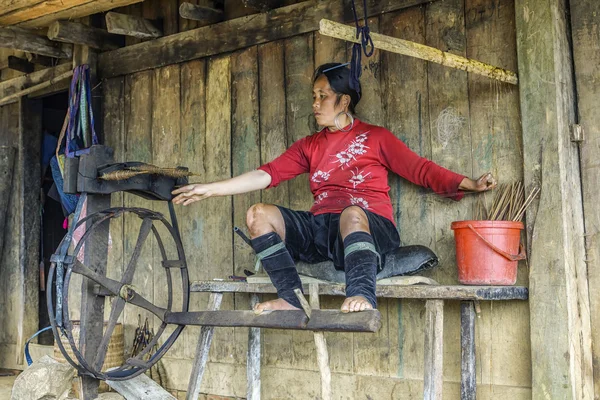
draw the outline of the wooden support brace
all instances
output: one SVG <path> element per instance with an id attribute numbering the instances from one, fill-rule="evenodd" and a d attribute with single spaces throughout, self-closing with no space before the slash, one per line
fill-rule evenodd
<path id="1" fill-rule="evenodd" d="M 105 17 L 107 29 L 109 33 L 117 34 L 135 37 L 140 39 L 157 38 L 163 36 L 162 30 L 158 27 L 156 22 L 140 17 L 112 12 L 108 12 Z"/>
<path id="2" fill-rule="evenodd" d="M 261 348 L 260 346 L 261 332 L 260 328 L 249 328 L 248 343 L 247 366 L 247 400 L 260 400 L 261 390 Z M 252 294 L 251 299 L 251 308 L 253 309 L 255 305 L 259 303 L 259 296 L 256 294 Z"/>
<path id="3" fill-rule="evenodd" d="M 61 45 L 46 38 L 35 34 L 25 29 L 14 27 L 0 27 L 0 43 L 2 47 L 43 55 L 56 58 L 71 58 L 72 54 L 71 46 L 65 45 Z"/>
<path id="4" fill-rule="evenodd" d="M 180 5 L 179 9 L 179 13 L 182 18 L 201 22 L 200 26 L 204 26 L 219 22 L 223 20 L 223 11 L 216 8 L 193 4 L 185 2 Z"/>
<path id="5" fill-rule="evenodd" d="M 123 38 L 112 34 L 104 30 L 88 26 L 81 23 L 65 21 L 56 21 L 49 26 L 47 35 L 50 40 L 87 46 L 103 51 L 112 50 L 123 46 L 124 42 Z"/>
<path id="6" fill-rule="evenodd" d="M 326 340 L 323 332 L 315 332 L 314 337 L 317 354 L 317 358 L 321 379 L 321 400 L 329 400 L 332 398 L 331 383 L 331 373 L 329 365 L 329 358 Z M 311 283 L 309 286 L 310 304 L 313 309 L 320 309 L 319 288 L 319 283 Z"/>
<path id="7" fill-rule="evenodd" d="M 427 300 L 426 305 L 424 363 L 424 400 L 442 400 L 443 378 L 443 312 L 444 300 Z"/>
<path id="8" fill-rule="evenodd" d="M 409 56 L 440 64 L 449 67 L 462 70 L 512 84 L 518 85 L 517 73 L 450 53 L 428 46 L 422 44 L 383 35 L 375 33 L 371 33 L 374 47 L 379 49 Z M 323 19 L 320 22 L 320 28 L 319 32 L 323 35 L 332 37 L 356 43 L 360 43 L 360 39 L 356 39 L 356 28 L 329 20 Z"/>
<path id="9" fill-rule="evenodd" d="M 34 71 L 34 65 L 27 60 L 19 57 L 13 56 L 8 56 L 8 68 L 14 70 L 28 74 Z"/>
<path id="10" fill-rule="evenodd" d="M 201 384 L 207 361 L 213 335 L 214 327 L 206 326 L 202 326 L 196 350 L 195 359 L 190 377 L 186 399 L 189 400 L 198 398 Z M 208 310 L 213 311 L 218 310 L 221 305 L 223 294 L 221 293 L 212 293 L 209 299 Z"/>
<path id="11" fill-rule="evenodd" d="M 475 305 L 473 301 L 463 301 L 461 304 L 461 400 L 476 400 L 476 372 L 475 367 L 476 363 L 475 354 Z"/>
<path id="12" fill-rule="evenodd" d="M 176 400 L 176 398 L 169 393 L 162 387 L 148 376 L 144 374 L 141 374 L 132 379 L 115 381 L 108 380 L 107 383 L 110 387 L 120 394 L 126 399 L 163 400 Z"/>
<path id="13" fill-rule="evenodd" d="M 16 101 L 20 98 L 24 96 L 50 86 L 62 80 L 70 78 L 73 74 L 73 71 L 69 71 L 47 81 L 30 87 L 13 94 L 0 99 L 0 106 L 2 106 Z"/>

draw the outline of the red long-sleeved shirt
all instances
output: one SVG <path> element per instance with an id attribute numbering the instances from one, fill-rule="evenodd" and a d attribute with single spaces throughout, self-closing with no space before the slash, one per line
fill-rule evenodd
<path id="1" fill-rule="evenodd" d="M 310 188 L 314 198 L 314 204 L 310 211 L 316 215 L 326 213 L 340 213 L 347 206 L 358 205 L 394 222 L 392 205 L 389 195 L 388 170 L 418 185 L 433 189 L 437 194 L 460 200 L 464 194 L 457 190 L 465 175 L 456 174 L 413 152 L 399 139 L 386 129 L 355 120 L 353 128 L 348 132 L 331 132 L 326 128 L 321 131 L 296 141 L 289 149 L 276 159 L 258 168 L 270 174 L 272 179 L 269 187 L 274 187 L 285 181 L 303 173 L 310 173 Z"/>

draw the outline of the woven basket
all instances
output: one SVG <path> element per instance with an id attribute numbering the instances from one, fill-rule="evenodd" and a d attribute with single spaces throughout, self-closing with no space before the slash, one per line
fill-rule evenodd
<path id="1" fill-rule="evenodd" d="M 107 352 L 102 369 L 102 371 L 123 365 L 124 361 L 124 338 L 123 325 L 119 323 L 116 324 L 110 339 Z M 73 330 L 72 332 L 74 340 L 77 346 L 79 343 L 80 329 L 80 325 L 79 321 L 73 321 Z M 77 361 L 73 353 L 66 336 L 61 335 L 61 341 L 68 354 L 73 360 Z M 57 361 L 66 363 L 66 360 L 55 342 L 54 347 L 54 357 Z M 100 382 L 99 392 L 105 392 L 109 390 L 108 385 L 104 382 Z M 104 326 L 106 329 L 106 321 Z"/>

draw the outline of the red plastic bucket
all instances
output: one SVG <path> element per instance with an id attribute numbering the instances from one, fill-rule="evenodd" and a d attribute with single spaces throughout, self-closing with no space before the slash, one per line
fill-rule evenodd
<path id="1" fill-rule="evenodd" d="M 524 251 L 520 243 L 520 233 L 524 226 L 522 222 L 504 221 L 474 221 L 456 221 L 451 224 L 451 228 L 454 232 L 456 247 L 456 258 L 458 269 L 458 278 L 460 283 L 468 285 L 514 285 L 517 277 L 517 265 L 519 260 L 525 259 Z"/>

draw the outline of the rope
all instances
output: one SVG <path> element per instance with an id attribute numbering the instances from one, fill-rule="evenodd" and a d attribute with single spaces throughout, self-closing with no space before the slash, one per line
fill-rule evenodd
<path id="1" fill-rule="evenodd" d="M 367 8 L 367 1 L 363 0 L 364 22 L 364 26 L 359 26 L 359 19 L 356 10 L 355 1 L 352 0 L 352 7 L 356 28 L 356 38 L 361 40 L 360 44 L 356 43 L 353 45 L 352 52 L 352 56 L 350 64 L 351 68 L 350 83 L 350 87 L 354 90 L 361 96 L 360 87 L 360 77 L 362 73 L 361 60 L 363 51 L 366 57 L 370 57 L 374 52 L 374 47 L 372 39 L 370 36 L 370 29 L 368 25 Z M 370 51 L 368 49 L 370 45 Z"/>

